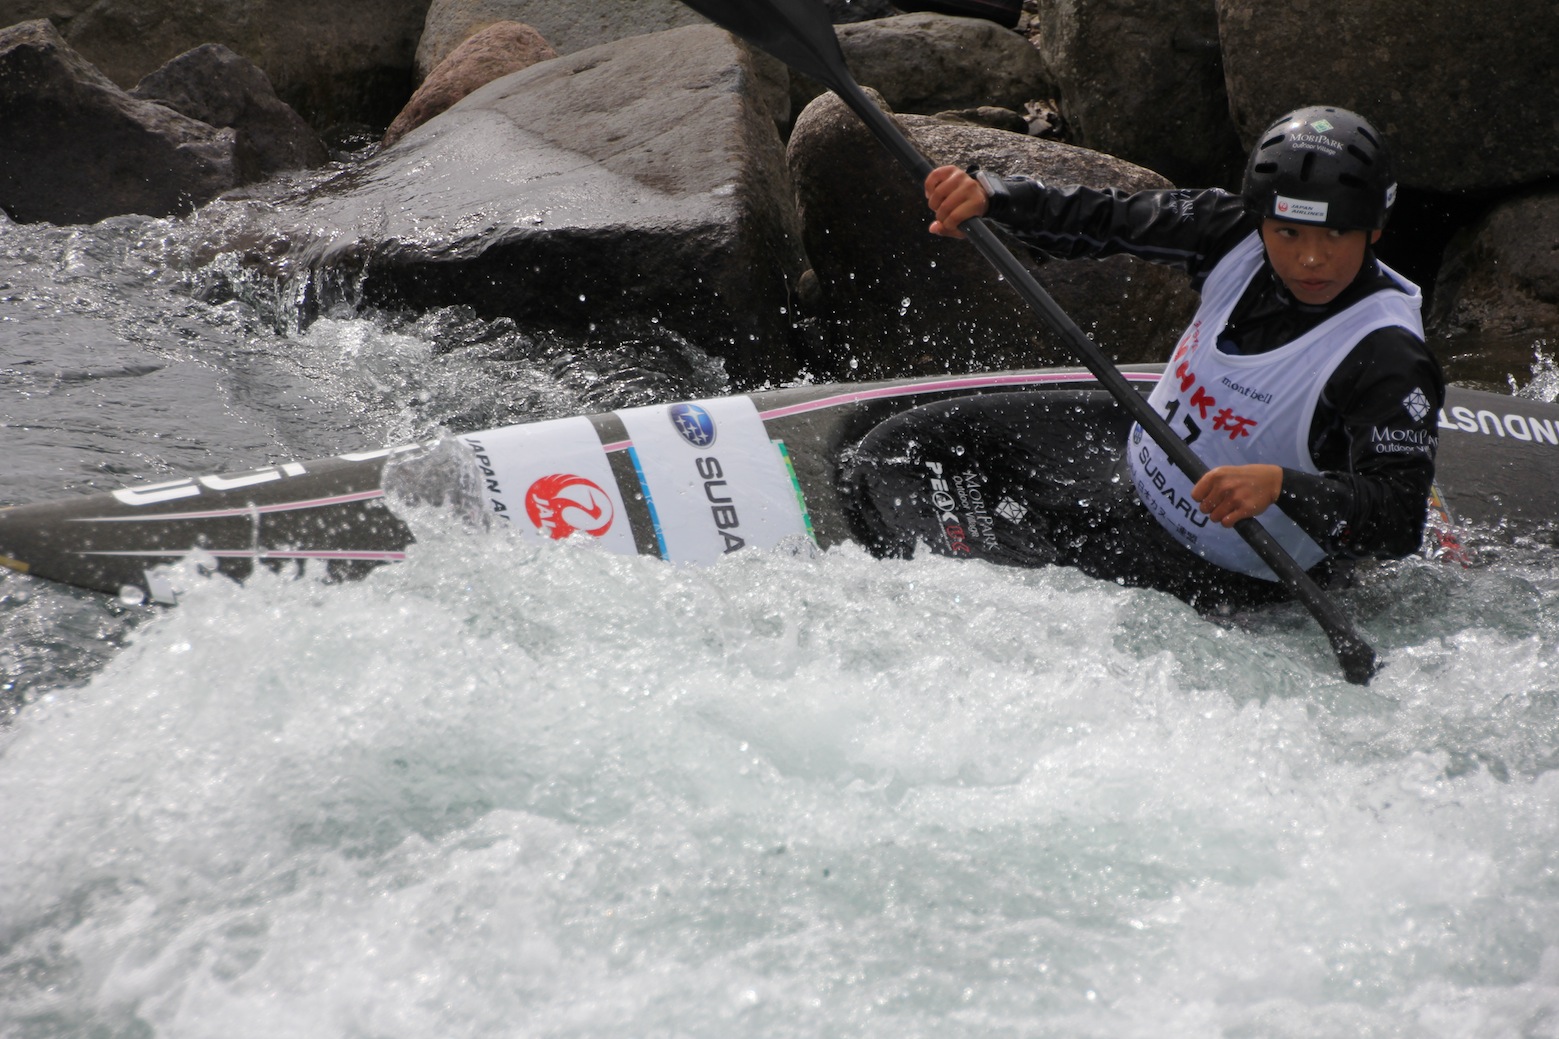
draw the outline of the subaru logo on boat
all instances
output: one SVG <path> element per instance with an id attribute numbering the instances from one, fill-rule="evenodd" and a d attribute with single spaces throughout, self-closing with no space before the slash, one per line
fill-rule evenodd
<path id="1" fill-rule="evenodd" d="M 688 443 L 698 448 L 706 448 L 712 445 L 716 437 L 716 431 L 714 421 L 706 409 L 700 405 L 689 403 L 680 403 L 671 407 L 670 416 L 673 424 L 679 433 Z"/>

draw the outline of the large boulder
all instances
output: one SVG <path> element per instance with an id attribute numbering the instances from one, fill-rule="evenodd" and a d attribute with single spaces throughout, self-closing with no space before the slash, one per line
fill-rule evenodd
<path id="1" fill-rule="evenodd" d="M 985 18 L 1010 29 L 1018 25 L 1025 7 L 1023 0 L 901 0 L 900 6 L 908 12 L 931 11 L 954 15 Z"/>
<path id="2" fill-rule="evenodd" d="M 1038 46 L 1058 84 L 1060 103 L 1071 142 L 1153 169 L 1181 186 L 1237 186 L 1243 167 L 1244 151 L 1229 114 L 1214 0 L 1077 0 L 1071 3 L 1042 3 L 1037 14 Z"/>
<path id="3" fill-rule="evenodd" d="M 127 212 L 161 216 L 188 211 L 240 182 L 235 130 L 215 128 L 156 103 L 131 97 L 70 48 L 48 21 L 31 21 L 0 31 L 0 205 L 20 222 L 88 223 Z"/>
<path id="4" fill-rule="evenodd" d="M 142 79 L 130 93 L 135 98 L 157 102 L 210 126 L 234 129 L 241 180 L 259 180 L 278 172 L 319 166 L 330 159 L 323 141 L 296 112 L 277 97 L 265 72 L 221 44 L 205 44 L 181 55 Z"/>
<path id="5" fill-rule="evenodd" d="M 816 291 L 808 299 L 809 314 L 821 324 L 843 370 L 882 377 L 950 370 L 987 370 L 1075 363 L 1075 356 L 966 242 L 932 236 L 922 187 L 890 158 L 851 111 L 830 94 L 811 103 L 798 119 L 788 149 L 807 245 Z M 1194 296 L 1175 272 L 1121 256 L 1098 262 L 1040 262 L 1014 247 L 1056 302 L 1118 362 L 1162 360 L 1194 308 Z M 1032 173 L 1048 181 L 1132 190 L 1169 186 L 1161 176 L 1100 153 L 1018 134 L 915 116 L 898 116 L 899 123 L 932 163 L 972 164 L 1003 173 Z"/>
<path id="6" fill-rule="evenodd" d="M 455 48 L 479 30 L 501 21 L 513 21 L 532 26 L 562 55 L 625 38 L 706 21 L 680 0 L 543 0 L 432 0 L 416 52 L 416 69 L 419 80 L 425 79 Z"/>
<path id="7" fill-rule="evenodd" d="M 890 16 L 901 12 L 887 0 L 822 0 L 824 6 L 834 23 L 839 24 L 849 23 Z"/>
<path id="8" fill-rule="evenodd" d="M 632 38 L 550 60 L 486 85 L 306 200 L 282 207 L 280 217 L 295 245 L 292 260 L 315 269 L 314 283 L 347 282 L 370 303 L 417 309 L 467 304 L 483 315 L 582 332 L 621 319 L 653 319 L 727 361 L 738 381 L 793 374 L 790 287 L 803 265 L 784 152 L 771 115 L 785 82 L 772 63 L 713 26 L 703 25 Z"/>
<path id="9" fill-rule="evenodd" d="M 0 26 L 30 19 L 51 19 L 71 45 L 116 83 L 127 89 L 174 57 L 205 43 L 221 43 L 266 71 L 280 97 L 321 130 L 349 123 L 386 127 L 411 93 L 413 60 L 429 0 L 341 0 L 324 4 L 309 0 L 205 0 L 195 3 L 179 0 L 0 0 Z"/>
<path id="10" fill-rule="evenodd" d="M 1503 336 L 1529 334 L 1552 336 L 1559 328 L 1559 193 L 1549 191 L 1526 196 L 1496 206 L 1487 218 L 1451 245 L 1435 288 L 1434 327 L 1465 334 Z"/>
<path id="11" fill-rule="evenodd" d="M 1039 52 L 1022 36 L 988 20 L 918 12 L 840 26 L 836 33 L 848 68 L 859 84 L 876 90 L 896 113 L 932 114 L 950 110 L 992 105 L 1022 112 L 1026 102 L 1052 97 L 1056 88 Z M 807 76 L 792 76 L 792 108 L 798 112 L 825 89 Z"/>
<path id="12" fill-rule="evenodd" d="M 1387 135 L 1397 157 L 1404 186 L 1442 191 L 1508 188 L 1559 176 L 1559 22 L 1552 0 L 1373 0 L 1367 4 L 1354 0 L 1216 0 L 1231 110 L 1248 145 L 1277 116 L 1300 106 L 1320 103 L 1337 105 L 1363 113 Z"/>
<path id="13" fill-rule="evenodd" d="M 557 56 L 557 51 L 534 29 L 520 23 L 503 21 L 487 26 L 459 45 L 425 80 L 387 130 L 381 143 L 389 146 L 411 130 L 444 111 L 476 89 L 492 81 Z"/>

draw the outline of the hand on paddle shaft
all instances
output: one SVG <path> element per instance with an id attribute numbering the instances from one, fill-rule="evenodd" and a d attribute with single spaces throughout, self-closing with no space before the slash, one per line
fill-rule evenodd
<path id="1" fill-rule="evenodd" d="M 1192 497 L 1213 521 L 1230 528 L 1244 519 L 1257 517 L 1277 501 L 1282 489 L 1282 468 L 1276 465 L 1254 464 L 1219 467 L 1208 472 L 1193 486 Z M 929 229 L 934 234 L 955 238 L 965 238 L 960 226 L 965 220 L 984 216 L 988 209 L 986 192 L 976 179 L 960 168 L 950 165 L 936 168 L 927 176 L 924 187 L 928 205 L 936 216 Z"/>
<path id="2" fill-rule="evenodd" d="M 928 176 L 924 185 L 928 205 L 937 216 L 930 226 L 931 233 L 959 239 L 966 237 L 959 227 L 967 219 L 984 216 L 987 211 L 987 197 L 985 191 L 975 179 L 963 170 L 951 165 L 936 168 Z"/>
<path id="3" fill-rule="evenodd" d="M 1277 465 L 1257 464 L 1216 467 L 1205 474 L 1194 486 L 1190 494 L 1212 521 L 1231 528 L 1242 520 L 1259 516 L 1279 499 L 1283 478 L 1283 469 Z"/>

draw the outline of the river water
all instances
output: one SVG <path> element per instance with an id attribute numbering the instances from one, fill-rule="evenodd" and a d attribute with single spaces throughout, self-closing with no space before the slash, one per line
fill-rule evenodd
<path id="1" fill-rule="evenodd" d="M 244 585 L 192 576 L 182 605 L 165 610 L 0 575 L 0 1034 L 9 1037 L 1051 1037 L 1559 1037 L 1559 572 L 1550 550 L 1489 545 L 1477 570 L 1412 560 L 1372 573 L 1343 603 L 1388 663 L 1368 690 L 1342 682 L 1323 638 L 1297 607 L 1207 622 L 1170 598 L 1057 571 L 1019 571 L 933 559 L 883 563 L 851 549 L 804 555 L 741 554 L 703 571 L 474 531 L 432 511 L 411 517 L 420 538 L 408 562 L 343 586 L 263 575 Z M 451 311 L 411 316 L 332 312 L 299 329 L 296 285 L 249 283 L 218 261 L 189 263 L 220 207 L 192 221 L 113 220 L 88 229 L 0 225 L 0 504 L 34 501 L 150 478 L 237 469 L 515 422 L 722 392 L 721 366 L 651 324 L 571 340 Z M 1553 396 L 1552 369 L 1541 365 L 1523 390 Z"/>

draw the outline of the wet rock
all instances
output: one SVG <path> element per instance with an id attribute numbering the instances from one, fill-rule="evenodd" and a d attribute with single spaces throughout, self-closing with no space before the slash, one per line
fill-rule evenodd
<path id="1" fill-rule="evenodd" d="M 803 266 L 788 170 L 771 114 L 779 81 L 768 59 L 757 56 L 720 29 L 706 25 L 635 37 L 541 63 L 482 87 L 309 199 L 283 207 L 281 217 L 294 243 L 293 261 L 311 266 L 320 282 L 349 281 L 368 303 L 423 309 L 464 303 L 488 317 L 509 316 L 527 325 L 581 330 L 619 318 L 652 318 L 728 361 L 728 370 L 741 381 L 794 373 L 789 287 Z"/>
<path id="2" fill-rule="evenodd" d="M 896 112 L 926 114 L 985 105 L 1022 111 L 1028 101 L 1054 96 L 1056 88 L 1040 54 L 1020 35 L 982 19 L 962 18 L 920 12 L 838 27 L 840 46 L 853 77 L 863 86 L 876 90 Z M 792 76 L 792 108 L 798 112 L 823 92 L 823 86 L 799 74 Z"/>
<path id="3" fill-rule="evenodd" d="M 1276 117 L 1301 105 L 1323 103 L 1354 109 L 1372 120 L 1390 138 L 1405 186 L 1444 192 L 1501 188 L 1533 183 L 1559 174 L 1559 22 L 1552 0 L 1438 0 L 1430 5 L 1413 0 L 1313 0 L 1299 5 L 1288 0 L 1216 0 L 1232 112 L 1247 145 Z"/>
<path id="4" fill-rule="evenodd" d="M 834 24 L 844 24 L 891 16 L 902 12 L 886 0 L 822 0 Z"/>
<path id="5" fill-rule="evenodd" d="M 277 98 L 267 75 L 259 68 L 221 44 L 206 44 L 183 54 L 146 77 L 130 93 L 132 97 L 161 103 L 191 118 L 218 128 L 234 129 L 242 182 L 257 180 L 282 171 L 314 167 L 329 161 L 324 142 L 292 108 Z"/>
<path id="6" fill-rule="evenodd" d="M 1548 191 L 1509 201 L 1496 207 L 1481 224 L 1473 228 L 1450 247 L 1435 287 L 1431 326 L 1459 334 L 1504 336 L 1531 333 L 1552 335 L 1559 327 L 1559 192 Z"/>
<path id="7" fill-rule="evenodd" d="M 0 0 L 0 26 L 37 18 L 52 18 L 68 42 L 113 81 L 128 89 L 172 58 L 205 43 L 221 43 L 265 70 L 279 96 L 322 132 L 340 124 L 359 123 L 381 128 L 387 125 L 411 93 L 413 60 L 429 0 L 267 0 L 263 4 L 250 0 L 102 0 Z"/>
<path id="8" fill-rule="evenodd" d="M 706 24 L 706 20 L 679 0 L 554 0 L 434 0 L 428 9 L 424 27 L 416 52 L 416 69 L 419 80 L 424 79 L 461 43 L 480 29 L 500 21 L 519 22 L 533 27 L 562 55 L 624 38 L 692 24 Z"/>
<path id="9" fill-rule="evenodd" d="M 929 11 L 965 17 L 976 17 L 989 20 L 1008 29 L 1016 27 L 1023 11 L 1023 0 L 900 0 L 899 6 L 910 12 Z"/>
<path id="10" fill-rule="evenodd" d="M 1214 0 L 1077 0 L 1073 3 L 1040 5 L 1035 23 L 1039 48 L 1059 85 L 1060 106 L 1072 142 L 1155 170 L 1181 186 L 1235 186 L 1243 173 L 1244 151 L 1229 114 Z"/>
<path id="11" fill-rule="evenodd" d="M 903 171 L 840 100 L 825 94 L 800 115 L 788 148 L 807 248 L 817 282 L 812 305 L 840 362 L 853 361 L 863 375 L 888 376 L 944 370 L 989 370 L 1077 363 L 1074 356 L 967 242 L 932 236 L 921 185 Z M 1081 327 L 1096 337 L 1105 353 L 1119 361 L 1162 361 L 1194 308 L 1194 296 L 1178 273 L 1123 256 L 1096 262 L 1029 262 L 1037 278 Z M 1131 190 L 1168 186 L 1159 175 L 1102 154 L 1017 133 L 946 123 L 924 116 L 898 116 L 899 123 L 933 163 L 972 164 L 1003 173 L 1031 173 L 1053 183 L 1078 183 Z"/>
<path id="12" fill-rule="evenodd" d="M 161 216 L 184 212 L 234 186 L 240 179 L 235 130 L 215 128 L 159 104 L 130 96 L 74 51 L 47 21 L 33 21 L 0 31 L 0 206 L 19 222 L 86 223 L 125 213 Z"/>
<path id="13" fill-rule="evenodd" d="M 1065 139 L 1065 121 L 1054 98 L 1040 101 L 1031 101 L 1025 106 L 1024 115 L 1026 127 L 1024 131 L 1033 136 L 1061 140 Z"/>
<path id="14" fill-rule="evenodd" d="M 534 29 L 521 23 L 504 21 L 492 24 L 480 30 L 461 44 L 433 70 L 386 132 L 382 144 L 392 144 L 411 130 L 447 109 L 474 90 L 496 79 L 557 56 L 557 51 Z"/>
<path id="15" fill-rule="evenodd" d="M 980 126 L 1022 134 L 1030 133 L 1030 123 L 1024 116 L 1013 110 L 992 106 L 979 106 L 974 108 L 937 112 L 934 117 L 943 122 Z"/>

